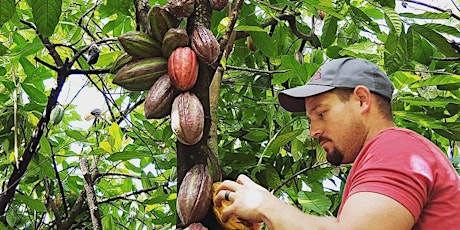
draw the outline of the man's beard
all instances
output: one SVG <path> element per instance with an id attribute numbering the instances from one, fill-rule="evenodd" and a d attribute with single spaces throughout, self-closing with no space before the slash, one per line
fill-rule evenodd
<path id="1" fill-rule="evenodd" d="M 327 161 L 333 165 L 338 166 L 342 163 L 344 157 L 341 151 L 339 151 L 335 147 L 331 153 L 327 153 L 326 156 Z"/>

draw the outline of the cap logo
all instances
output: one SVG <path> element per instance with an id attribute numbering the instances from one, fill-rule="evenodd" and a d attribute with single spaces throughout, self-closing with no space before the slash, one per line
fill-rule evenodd
<path id="1" fill-rule="evenodd" d="M 321 79 L 321 71 L 319 70 L 311 77 L 310 81 L 312 81 Z"/>

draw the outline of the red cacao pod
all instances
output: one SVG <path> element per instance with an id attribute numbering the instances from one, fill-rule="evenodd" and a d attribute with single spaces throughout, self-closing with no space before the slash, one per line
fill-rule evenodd
<path id="1" fill-rule="evenodd" d="M 144 114 L 147 119 L 156 118 L 154 119 L 162 118 L 170 114 L 172 106 L 173 101 L 178 92 L 172 85 L 169 76 L 165 74 L 159 78 L 152 86 L 149 91 L 145 99 L 144 106 Z"/>
<path id="2" fill-rule="evenodd" d="M 171 111 L 171 127 L 177 138 L 180 142 L 186 145 L 193 145 L 199 142 L 203 135 L 204 123 L 204 112 L 203 107 L 200 101 L 196 95 L 188 91 L 178 95 L 174 100 Z"/>
<path id="3" fill-rule="evenodd" d="M 194 223 L 190 225 L 186 228 L 183 230 L 207 230 L 209 229 L 205 227 L 200 223 Z"/>
<path id="4" fill-rule="evenodd" d="M 191 89 L 195 85 L 198 75 L 198 65 L 196 56 L 195 52 L 188 47 L 177 47 L 171 54 L 168 60 L 168 73 L 171 79 L 172 84 L 179 90 L 184 91 Z"/>
<path id="5" fill-rule="evenodd" d="M 178 215 L 182 222 L 187 225 L 196 222 L 200 220 L 205 216 L 209 209 L 211 204 L 212 194 L 212 181 L 208 170 L 206 166 L 202 164 L 199 164 L 194 166 L 188 171 L 184 177 L 179 189 L 176 202 L 176 206 Z"/>
<path id="6" fill-rule="evenodd" d="M 195 28 L 192 34 L 191 43 L 192 48 L 195 52 L 199 59 L 204 61 L 205 63 L 210 64 L 214 63 L 217 59 L 220 53 L 220 47 L 215 37 L 210 30 L 204 27 L 200 26 Z"/>
<path id="7" fill-rule="evenodd" d="M 228 0 L 209 0 L 211 8 L 215 10 L 220 11 L 225 8 L 228 4 Z"/>

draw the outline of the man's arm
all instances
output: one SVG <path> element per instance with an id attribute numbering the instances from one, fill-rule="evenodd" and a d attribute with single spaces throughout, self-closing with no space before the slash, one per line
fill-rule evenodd
<path id="1" fill-rule="evenodd" d="M 343 208 L 339 218 L 317 216 L 305 214 L 295 207 L 285 203 L 274 196 L 265 189 L 255 183 L 247 177 L 242 175 L 238 178 L 237 182 L 225 181 L 217 190 L 221 190 L 218 194 L 215 201 L 218 206 L 223 199 L 226 189 L 233 191 L 229 197 L 234 203 L 223 211 L 223 219 L 225 220 L 231 214 L 235 214 L 242 218 L 252 222 L 264 222 L 271 230 L 284 229 L 346 229 L 354 230 L 363 229 L 371 229 L 375 230 L 382 229 L 391 229 L 398 230 L 411 229 L 414 224 L 414 219 L 411 212 L 398 202 L 384 195 L 370 192 L 359 192 L 349 197 Z"/>

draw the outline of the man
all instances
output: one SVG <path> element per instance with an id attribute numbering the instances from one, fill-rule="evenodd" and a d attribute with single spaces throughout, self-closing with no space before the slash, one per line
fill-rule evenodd
<path id="1" fill-rule="evenodd" d="M 354 58 L 342 58 L 328 62 L 321 67 L 306 85 L 282 91 L 278 96 L 280 104 L 287 110 L 293 112 L 305 111 L 310 121 L 310 136 L 316 138 L 327 153 L 327 160 L 334 165 L 354 163 L 348 177 L 337 218 L 308 215 L 282 201 L 244 175 L 240 175 L 236 182 L 224 181 L 218 188 L 218 194 L 214 201 L 217 206 L 226 198 L 234 203 L 223 210 L 223 221 L 233 214 L 252 222 L 263 222 L 271 229 L 386 229 L 444 229 L 460 229 L 460 178 L 443 152 L 428 140 L 412 131 L 395 127 L 391 112 L 391 99 L 394 88 L 387 76 L 374 64 L 365 60 Z"/>

